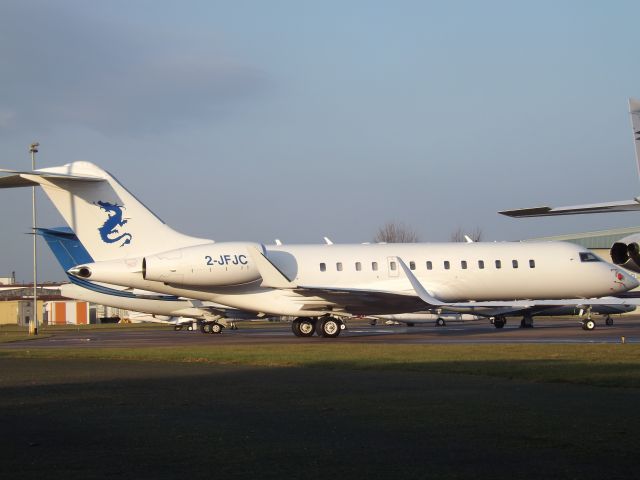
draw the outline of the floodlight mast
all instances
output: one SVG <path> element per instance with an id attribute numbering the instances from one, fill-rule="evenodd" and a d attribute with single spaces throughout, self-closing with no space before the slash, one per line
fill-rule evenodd
<path id="1" fill-rule="evenodd" d="M 32 189 L 32 224 L 33 246 L 33 301 L 32 318 L 29 324 L 29 335 L 38 335 L 38 328 L 39 324 L 37 303 L 38 299 L 37 288 L 37 246 L 36 223 L 36 188 L 35 185 Z M 30 145 L 29 151 L 31 156 L 32 170 L 33 172 L 35 169 L 35 155 L 38 151 L 39 143 L 35 142 Z"/>

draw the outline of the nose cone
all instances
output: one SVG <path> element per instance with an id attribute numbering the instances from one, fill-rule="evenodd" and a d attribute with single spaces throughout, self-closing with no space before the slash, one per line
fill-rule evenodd
<path id="1" fill-rule="evenodd" d="M 616 279 L 619 284 L 624 288 L 624 292 L 630 290 L 640 286 L 640 283 L 634 275 L 628 272 L 621 269 L 616 269 Z"/>

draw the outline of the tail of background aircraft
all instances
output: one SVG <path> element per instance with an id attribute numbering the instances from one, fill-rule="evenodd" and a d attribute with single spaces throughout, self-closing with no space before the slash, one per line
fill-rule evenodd
<path id="1" fill-rule="evenodd" d="M 37 228 L 37 233 L 43 236 L 48 245 L 65 272 L 77 265 L 88 263 L 94 263 L 92 258 L 69 227 L 58 227 L 56 228 Z"/>
<path id="2" fill-rule="evenodd" d="M 640 100 L 629 98 L 629 107 L 632 125 L 636 158 L 638 169 L 639 177 L 640 175 Z"/>
<path id="3" fill-rule="evenodd" d="M 0 178 L 0 188 L 40 185 L 46 194 L 85 247 L 94 261 L 111 260 L 121 258 L 132 258 L 205 243 L 211 243 L 211 240 L 186 236 L 170 228 L 107 172 L 90 162 L 75 162 L 63 166 L 42 169 L 31 172 L 1 171 L 13 174 Z"/>

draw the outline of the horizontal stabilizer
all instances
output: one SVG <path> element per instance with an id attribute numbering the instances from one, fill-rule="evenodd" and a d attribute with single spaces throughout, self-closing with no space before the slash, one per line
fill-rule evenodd
<path id="1" fill-rule="evenodd" d="M 64 180 L 88 182 L 100 182 L 105 180 L 103 178 L 95 177 L 37 171 L 17 171 L 4 169 L 0 169 L 0 174 L 9 174 L 5 176 L 0 176 L 0 188 L 13 188 L 39 185 L 44 180 Z"/>

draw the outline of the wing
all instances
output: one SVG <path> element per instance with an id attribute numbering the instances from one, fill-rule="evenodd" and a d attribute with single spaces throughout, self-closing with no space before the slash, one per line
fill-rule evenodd
<path id="1" fill-rule="evenodd" d="M 500 211 L 499 213 L 503 215 L 516 218 L 549 216 L 568 215 L 614 212 L 621 212 L 636 211 L 640 210 L 640 197 L 637 197 L 632 200 L 592 204 L 579 205 L 559 207 L 553 207 L 545 206 L 519 209 Z"/>
<path id="2" fill-rule="evenodd" d="M 598 213 L 635 211 L 640 210 L 640 196 L 631 200 L 560 207 L 551 207 L 545 206 L 501 211 L 500 214 L 516 218 L 565 215 L 586 214 Z M 629 110 L 631 117 L 634 142 L 638 171 L 640 175 L 640 101 L 632 98 L 629 98 Z"/>

